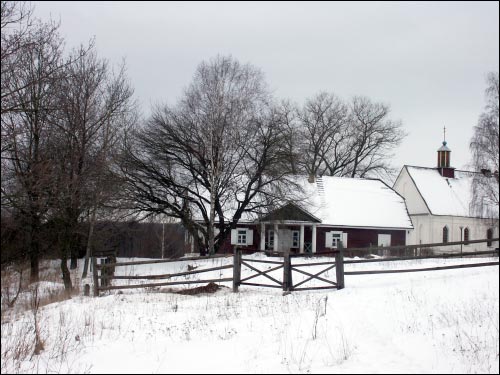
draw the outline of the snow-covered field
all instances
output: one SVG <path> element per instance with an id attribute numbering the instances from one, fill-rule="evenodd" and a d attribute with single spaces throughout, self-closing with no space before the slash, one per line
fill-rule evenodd
<path id="1" fill-rule="evenodd" d="M 37 315 L 39 332 L 44 349 L 37 355 L 33 354 L 35 341 L 34 316 L 33 311 L 22 309 L 29 304 L 32 293 L 24 293 L 13 308 L 7 309 L 2 301 L 1 352 L 1 373 L 316 373 L 499 373 L 499 266 L 464 269 L 396 274 L 345 276 L 346 288 L 341 290 L 294 292 L 284 295 L 280 289 L 240 286 L 240 293 L 232 293 L 229 283 L 220 283 L 226 286 L 212 294 L 180 295 L 167 288 L 156 289 L 150 288 L 107 292 L 100 298 L 78 296 L 40 307 Z M 440 259 L 364 264 L 346 264 L 344 270 L 412 268 L 498 260 L 498 258 Z M 233 258 L 117 268 L 117 274 L 128 275 L 185 271 L 188 265 L 208 268 L 231 263 Z M 39 283 L 40 295 L 56 295 L 63 287 L 57 280 Z M 232 277 L 230 269 L 206 274 L 190 275 L 185 279 Z M 255 254 L 244 258 L 261 259 L 262 255 Z M 249 269 L 242 268 L 242 278 L 249 274 Z M 300 274 L 294 272 L 294 282 L 301 280 Z M 273 265 L 255 264 L 261 270 Z M 333 269 L 325 276 L 335 279 Z M 261 276 L 256 282 L 267 282 Z M 58 267 L 56 262 L 46 267 Z"/>

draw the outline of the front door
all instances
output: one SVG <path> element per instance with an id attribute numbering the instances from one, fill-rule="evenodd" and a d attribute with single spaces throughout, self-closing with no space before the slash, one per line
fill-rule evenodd
<path id="1" fill-rule="evenodd" d="M 391 246 L 391 235 L 389 234 L 379 234 L 378 237 L 378 245 L 379 247 L 384 246 Z"/>

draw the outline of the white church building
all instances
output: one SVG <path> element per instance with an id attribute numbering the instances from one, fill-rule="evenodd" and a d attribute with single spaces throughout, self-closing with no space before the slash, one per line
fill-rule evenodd
<path id="1" fill-rule="evenodd" d="M 436 168 L 429 168 L 405 165 L 400 172 L 392 188 L 405 198 L 407 209 L 415 229 L 408 231 L 407 244 L 415 244 L 436 243 L 498 238 L 499 234 L 498 206 L 485 209 L 481 215 L 473 214 L 472 199 L 472 180 L 482 172 L 461 171 L 449 166 L 451 150 L 447 147 L 446 140 L 438 150 L 438 163 Z M 486 243 L 442 247 L 434 250 L 441 252 L 458 251 L 472 251 L 491 250 L 499 246 L 497 241 L 491 241 Z M 483 178 L 497 178 L 493 175 L 488 174 Z"/>

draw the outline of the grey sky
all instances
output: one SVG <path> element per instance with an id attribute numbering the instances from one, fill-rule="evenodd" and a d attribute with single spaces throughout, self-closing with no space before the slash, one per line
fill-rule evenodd
<path id="1" fill-rule="evenodd" d="M 470 158 L 468 146 L 474 126 L 485 105 L 484 93 L 486 73 L 499 70 L 499 2 L 410 2 L 368 3 L 261 2 L 234 3 L 114 2 L 34 2 L 36 16 L 61 20 L 61 31 L 69 48 L 84 43 L 94 35 L 100 56 L 118 64 L 125 56 L 129 75 L 144 114 L 149 114 L 152 102 L 174 103 L 189 83 L 198 64 L 219 54 L 230 54 L 243 63 L 249 62 L 262 69 L 277 98 L 288 98 L 300 103 L 321 90 L 332 92 L 346 100 L 354 95 L 364 95 L 391 105 L 393 119 L 400 119 L 409 135 L 396 152 L 393 164 L 399 168 L 404 164 L 434 167 L 436 163 L 436 152 L 442 140 L 443 126 L 447 128 L 446 137 L 452 152 L 452 166 L 463 169 Z"/>

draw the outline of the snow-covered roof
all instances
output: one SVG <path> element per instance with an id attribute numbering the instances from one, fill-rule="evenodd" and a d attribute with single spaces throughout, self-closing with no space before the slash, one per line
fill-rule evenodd
<path id="1" fill-rule="evenodd" d="M 441 176 L 438 169 L 412 166 L 405 166 L 409 174 L 412 179 L 430 211 L 434 215 L 444 215 L 470 217 L 474 217 L 471 204 L 472 200 L 472 183 L 475 173 L 463 171 L 455 170 L 455 178 L 448 178 Z M 483 217 L 489 217 L 492 211 L 494 216 L 498 217 L 498 207 L 489 207 L 489 210 L 485 210 Z"/>
<path id="2" fill-rule="evenodd" d="M 452 151 L 447 147 L 447 143 L 445 140 L 444 142 L 443 140 L 442 145 L 437 151 Z"/>
<path id="3" fill-rule="evenodd" d="M 314 183 L 308 182 L 308 176 L 297 175 L 291 178 L 296 186 L 294 191 L 287 193 L 287 199 L 320 221 L 322 225 L 353 227 L 400 228 L 408 229 L 413 227 L 405 205 L 404 198 L 380 180 L 376 179 L 350 178 L 323 176 L 316 178 Z M 225 218 L 230 219 L 236 208 L 236 202 L 227 201 L 224 205 Z M 257 214 L 245 212 L 238 222 L 242 223 L 258 222 Z M 201 216 L 194 212 L 196 219 L 201 221 Z"/>
<path id="4" fill-rule="evenodd" d="M 305 177 L 301 183 L 306 197 L 299 205 L 304 209 L 320 219 L 323 225 L 358 227 L 396 228 L 413 228 L 405 203 L 404 198 L 380 180 L 376 179 L 350 178 L 324 176 L 316 179 L 315 183 L 309 183 Z"/>

